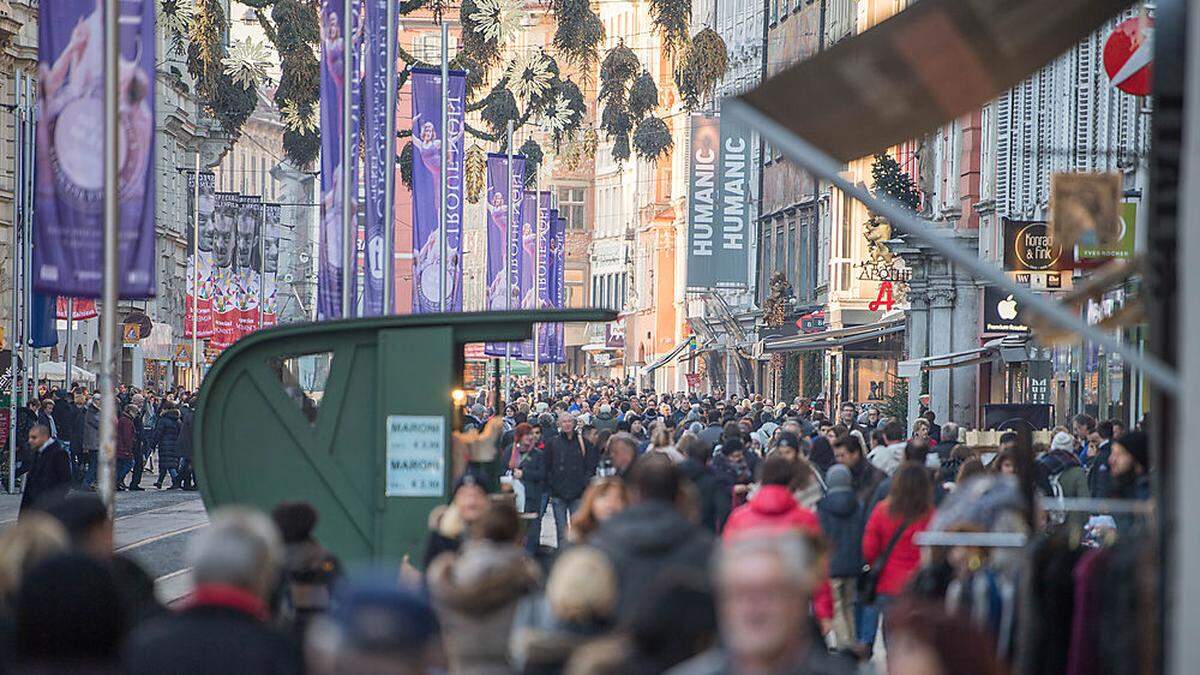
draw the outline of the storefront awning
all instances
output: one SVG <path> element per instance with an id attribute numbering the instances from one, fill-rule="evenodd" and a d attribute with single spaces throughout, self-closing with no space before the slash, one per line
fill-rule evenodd
<path id="1" fill-rule="evenodd" d="M 981 347 L 950 353 L 900 361 L 897 365 L 897 376 L 906 378 L 919 376 L 922 371 L 930 371 L 942 369 L 974 366 L 1002 359 L 1005 363 L 1016 363 L 1028 360 L 1026 347 L 1028 338 L 1019 334 L 989 341 Z"/>
<path id="2" fill-rule="evenodd" d="M 868 324 L 824 331 L 819 333 L 764 340 L 762 347 L 763 353 L 771 353 L 823 349 L 843 346 L 902 332 L 906 329 L 903 316 L 894 319 Z"/>
<path id="3" fill-rule="evenodd" d="M 643 370 L 643 375 L 647 375 L 659 368 L 666 365 L 683 353 L 693 343 L 692 338 L 688 338 L 676 345 L 670 352 L 656 360 Z"/>

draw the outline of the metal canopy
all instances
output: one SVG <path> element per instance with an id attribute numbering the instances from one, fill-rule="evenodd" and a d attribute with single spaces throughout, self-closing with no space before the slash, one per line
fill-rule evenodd
<path id="1" fill-rule="evenodd" d="M 905 331 L 904 317 L 896 319 L 869 324 L 829 330 L 819 333 L 794 336 L 763 341 L 763 352 L 768 353 L 811 350 L 842 346 L 903 332 Z"/>

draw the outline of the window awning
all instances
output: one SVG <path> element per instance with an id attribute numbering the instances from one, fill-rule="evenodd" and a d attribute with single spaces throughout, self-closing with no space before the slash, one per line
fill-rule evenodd
<path id="1" fill-rule="evenodd" d="M 922 371 L 926 371 L 973 366 L 1000 360 L 1009 363 L 1023 362 L 1028 359 L 1026 347 L 1028 337 L 1020 335 L 1014 335 L 990 341 L 980 347 L 951 353 L 901 361 L 897 365 L 897 376 L 906 378 L 919 376 Z"/>
<path id="2" fill-rule="evenodd" d="M 678 344 L 669 352 L 649 365 L 643 370 L 643 374 L 649 374 L 661 367 L 666 365 L 676 358 L 681 354 L 693 343 L 693 339 L 689 337 Z"/>
<path id="3" fill-rule="evenodd" d="M 770 353 L 811 350 L 838 347 L 878 338 L 889 335 L 905 331 L 904 316 L 869 324 L 829 330 L 819 333 L 764 340 L 762 347 L 763 353 Z"/>

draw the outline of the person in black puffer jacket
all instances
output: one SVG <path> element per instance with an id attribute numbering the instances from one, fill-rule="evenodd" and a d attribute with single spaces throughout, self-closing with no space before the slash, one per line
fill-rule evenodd
<path id="1" fill-rule="evenodd" d="M 817 504 L 817 512 L 822 531 L 830 545 L 829 574 L 834 604 L 833 630 L 838 649 L 848 649 L 855 644 L 855 625 L 854 621 L 855 585 L 863 566 L 861 544 L 865 521 L 863 515 L 864 507 L 858 500 L 851 485 L 852 477 L 849 469 L 840 464 L 834 464 L 826 473 L 827 493 Z"/>
<path id="2" fill-rule="evenodd" d="M 576 419 L 565 412 L 559 416 L 559 434 L 545 443 L 546 484 L 549 497 L 547 508 L 553 509 L 557 530 L 558 542 L 566 541 L 566 530 L 570 515 L 578 508 L 579 501 L 590 480 L 595 474 L 599 459 L 599 452 L 584 441 L 576 428 Z"/>
<path id="3" fill-rule="evenodd" d="M 194 414 L 190 406 L 184 402 L 178 410 L 180 415 L 180 434 L 178 444 L 179 461 L 178 474 L 178 480 L 182 490 L 195 490 L 196 486 L 193 462 L 193 442 L 192 438 L 193 432 Z"/>
<path id="4" fill-rule="evenodd" d="M 168 402 L 160 413 L 159 418 L 152 435 L 150 446 L 158 450 L 159 464 L 159 473 L 155 488 L 161 489 L 164 478 L 169 475 L 172 481 L 171 489 L 177 489 L 181 486 L 178 477 L 178 470 L 180 455 L 179 446 L 182 430 L 179 410 Z"/>

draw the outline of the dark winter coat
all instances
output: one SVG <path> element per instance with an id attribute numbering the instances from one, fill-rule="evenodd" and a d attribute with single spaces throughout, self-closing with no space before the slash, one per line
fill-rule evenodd
<path id="1" fill-rule="evenodd" d="M 181 459 L 191 460 L 193 456 L 193 432 L 194 414 L 191 409 L 186 407 L 179 409 L 180 417 L 180 435 L 178 441 L 178 452 Z"/>
<path id="2" fill-rule="evenodd" d="M 875 502 L 876 489 L 886 476 L 883 472 L 873 464 L 863 455 L 858 464 L 850 468 L 852 479 L 851 485 L 859 502 L 864 508 L 864 513 L 869 513 Z"/>
<path id="3" fill-rule="evenodd" d="M 178 410 L 174 409 L 165 412 L 160 416 L 149 443 L 149 447 L 158 449 L 160 466 L 164 469 L 177 468 L 180 456 L 179 445 L 182 429 L 180 421 L 180 414 Z"/>
<path id="4" fill-rule="evenodd" d="M 597 414 L 592 420 L 592 426 L 599 430 L 608 430 L 615 433 L 618 429 L 618 421 L 610 412 L 608 415 L 602 414 Z"/>
<path id="5" fill-rule="evenodd" d="M 858 501 L 853 490 L 833 488 L 817 504 L 817 513 L 821 528 L 829 544 L 829 576 L 833 578 L 856 577 L 861 572 L 863 564 L 861 543 L 865 521 L 863 506 Z"/>
<path id="6" fill-rule="evenodd" d="M 691 570 L 707 575 L 713 540 L 713 536 L 690 522 L 670 504 L 652 500 L 633 505 L 602 523 L 591 539 L 591 544 L 606 555 L 613 566 L 619 584 L 617 611 L 618 622 L 628 618 L 637 599 L 646 595 L 663 576 L 679 570 Z"/>
<path id="7" fill-rule="evenodd" d="M 714 450 L 716 446 L 720 444 L 723 432 L 723 427 L 718 424 L 710 424 L 700 431 L 699 437 L 707 446 L 710 452 Z"/>
<path id="8" fill-rule="evenodd" d="M 546 482 L 547 478 L 545 451 L 539 448 L 534 448 L 521 458 L 518 466 L 522 473 L 521 481 L 525 489 L 525 498 L 524 511 L 528 513 L 539 513 L 543 498 L 546 494 L 547 488 Z"/>
<path id="9" fill-rule="evenodd" d="M 1100 444 L 1094 457 L 1090 458 L 1086 471 L 1087 481 L 1090 494 L 1094 496 L 1108 495 L 1112 479 L 1108 463 L 1111 452 L 1112 440 Z"/>
<path id="10" fill-rule="evenodd" d="M 947 462 L 950 458 L 951 453 L 954 447 L 958 445 L 957 439 L 952 439 L 950 440 L 940 442 L 933 446 L 930 451 L 938 454 L 939 460 L 943 463 Z"/>
<path id="11" fill-rule="evenodd" d="M 132 460 L 134 457 L 136 439 L 138 432 L 137 425 L 133 417 L 124 413 L 118 418 L 117 431 L 116 456 L 117 460 Z"/>
<path id="12" fill-rule="evenodd" d="M 581 497 L 593 475 L 599 462 L 599 452 L 581 440 L 577 431 L 568 439 L 564 434 L 555 437 L 546 443 L 546 466 L 547 482 L 550 496 L 559 498 L 570 504 Z"/>
<path id="13" fill-rule="evenodd" d="M 21 513 L 43 500 L 59 494 L 66 494 L 71 482 L 70 462 L 66 451 L 57 441 L 51 440 L 42 450 L 31 453 L 20 508 Z"/>
<path id="14" fill-rule="evenodd" d="M 100 408 L 90 404 L 86 408 L 84 414 L 84 420 L 82 434 L 82 441 L 83 447 L 86 452 L 97 452 L 99 448 Z"/>
<path id="15" fill-rule="evenodd" d="M 677 466 L 685 477 L 692 482 L 698 493 L 700 523 L 708 532 L 717 532 L 719 524 L 729 515 L 731 509 L 729 495 L 724 493 L 715 476 L 709 471 L 707 467 L 688 457 Z"/>
<path id="16" fill-rule="evenodd" d="M 175 675 L 290 675 L 302 673 L 304 669 L 300 650 L 288 638 L 260 620 L 236 608 L 212 605 L 200 605 L 142 623 L 126 641 L 124 658 L 126 675 L 159 675 L 166 672 Z"/>

